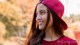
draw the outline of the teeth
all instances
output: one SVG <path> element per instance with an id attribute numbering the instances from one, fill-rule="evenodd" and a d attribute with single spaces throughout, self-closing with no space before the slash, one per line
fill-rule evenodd
<path id="1" fill-rule="evenodd" d="M 39 24 L 42 24 L 42 22 L 39 22 Z"/>
<path id="2" fill-rule="evenodd" d="M 41 23 L 43 22 L 38 22 Z"/>
<path id="3" fill-rule="evenodd" d="M 40 25 L 44 22 L 42 21 L 41 21 L 36 22 Z"/>

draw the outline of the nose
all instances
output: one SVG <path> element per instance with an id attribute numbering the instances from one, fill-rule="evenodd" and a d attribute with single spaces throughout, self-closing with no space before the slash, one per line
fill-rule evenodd
<path id="1" fill-rule="evenodd" d="M 42 16 L 38 14 L 36 17 L 36 20 L 41 20 L 42 18 Z"/>

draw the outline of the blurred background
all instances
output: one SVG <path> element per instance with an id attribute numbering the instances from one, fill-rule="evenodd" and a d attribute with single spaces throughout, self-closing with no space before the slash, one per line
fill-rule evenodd
<path id="1" fill-rule="evenodd" d="M 33 0 L 35 1 L 31 0 L 0 0 L 0 45 L 25 45 L 26 35 L 30 31 L 33 15 L 33 13 L 36 5 L 38 1 L 39 0 Z M 64 31 L 64 34 L 69 37 L 77 41 L 79 45 L 80 45 L 80 0 L 60 0 L 64 5 L 65 6 L 65 10 L 63 18 L 66 23 L 67 23 L 68 27 L 68 29 Z"/>

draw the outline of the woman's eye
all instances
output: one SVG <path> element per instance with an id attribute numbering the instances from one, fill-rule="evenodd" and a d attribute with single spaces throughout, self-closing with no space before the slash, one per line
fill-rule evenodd
<path id="1" fill-rule="evenodd" d="M 44 12 L 40 12 L 41 15 L 44 15 L 46 13 Z"/>
<path id="2" fill-rule="evenodd" d="M 40 10 L 40 14 L 43 15 L 46 13 L 45 10 Z"/>

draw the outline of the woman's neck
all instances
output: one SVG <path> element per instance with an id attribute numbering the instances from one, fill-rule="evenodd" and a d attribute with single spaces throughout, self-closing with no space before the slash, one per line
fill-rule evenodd
<path id="1" fill-rule="evenodd" d="M 48 27 L 50 28 L 47 28 L 45 32 L 45 36 L 44 40 L 51 41 L 55 40 L 61 37 L 57 35 L 54 33 L 54 28 L 52 27 Z"/>

